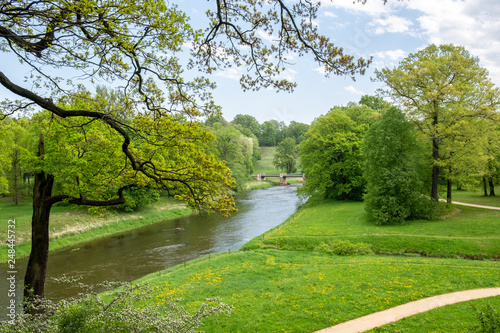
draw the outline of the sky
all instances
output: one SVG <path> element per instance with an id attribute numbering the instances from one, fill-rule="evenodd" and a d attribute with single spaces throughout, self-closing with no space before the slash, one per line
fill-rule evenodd
<path id="1" fill-rule="evenodd" d="M 263 89 L 256 92 L 244 92 L 239 85 L 239 77 L 245 69 L 239 68 L 217 72 L 209 78 L 217 83 L 217 88 L 213 93 L 215 102 L 222 107 L 223 116 L 227 120 L 232 120 L 236 114 L 248 114 L 253 116 L 260 122 L 273 119 L 287 123 L 293 120 L 309 124 L 317 117 L 327 112 L 332 107 L 345 105 L 350 102 L 358 102 L 363 94 L 375 95 L 377 90 L 385 86 L 381 83 L 372 81 L 375 69 L 392 68 L 411 53 L 415 53 L 431 44 L 453 44 L 463 46 L 473 55 L 480 59 L 480 64 L 490 72 L 491 81 L 500 87 L 500 0 L 390 0 L 384 5 L 382 0 L 368 0 L 364 5 L 353 0 L 323 0 L 316 23 L 320 32 L 357 59 L 373 57 L 373 62 L 364 76 L 357 75 L 355 81 L 348 77 L 332 76 L 328 78 L 323 75 L 321 67 L 309 56 L 294 59 L 295 64 L 287 69 L 285 75 L 296 82 L 298 86 L 293 93 L 279 92 Z M 206 22 L 205 10 L 216 5 L 214 0 L 178 0 L 172 2 L 177 3 L 190 16 L 193 26 L 203 27 Z M 14 65 L 8 61 L 1 61 L 0 68 L 4 73 L 18 75 Z M 0 88 L 0 98 L 6 98 L 5 93 Z M 298 1 L 287 0 L 288 4 Z"/>
<path id="2" fill-rule="evenodd" d="M 320 32 L 328 37 L 337 45 L 343 47 L 346 53 L 358 57 L 368 58 L 373 55 L 373 62 L 364 76 L 358 75 L 355 81 L 347 77 L 332 76 L 328 78 L 324 76 L 318 64 L 314 62 L 311 56 L 295 59 L 296 64 L 287 70 L 286 75 L 299 84 L 293 93 L 277 92 L 273 90 L 261 90 L 257 92 L 244 92 L 240 89 L 238 79 L 241 71 L 234 70 L 217 73 L 211 78 L 217 82 L 218 87 L 214 93 L 215 102 L 222 106 L 224 119 L 231 120 L 238 114 L 248 114 L 253 116 L 260 122 L 272 119 L 288 123 L 292 120 L 309 123 L 335 106 L 345 105 L 350 102 L 358 102 L 361 96 L 366 94 L 374 95 L 378 89 L 385 86 L 381 83 L 372 81 L 375 69 L 392 68 L 411 53 L 415 53 L 431 44 L 451 44 L 463 46 L 474 56 L 480 58 L 480 65 L 489 71 L 491 80 L 496 86 L 500 86 L 500 0 L 389 0 L 385 6 L 382 0 L 367 0 L 365 5 L 349 0 L 324 0 L 316 22 Z M 203 20 L 203 12 L 198 9 L 189 8 L 189 0 L 183 2 L 186 11 L 193 21 Z"/>

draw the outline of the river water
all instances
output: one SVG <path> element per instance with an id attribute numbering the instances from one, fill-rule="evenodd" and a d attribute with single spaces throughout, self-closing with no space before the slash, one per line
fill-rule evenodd
<path id="1" fill-rule="evenodd" d="M 280 224 L 297 209 L 300 203 L 296 195 L 297 185 L 287 185 L 255 190 L 239 195 L 236 200 L 238 211 L 227 219 L 215 214 L 205 216 L 195 215 L 162 222 L 140 228 L 122 234 L 56 251 L 50 253 L 47 272 L 46 297 L 53 300 L 57 300 L 74 295 L 81 291 L 52 282 L 50 277 L 58 277 L 64 274 L 70 277 L 82 277 L 81 283 L 95 284 L 105 281 L 131 281 L 148 274 L 210 254 L 230 250 L 238 250 L 243 244 Z M 7 279 L 10 275 L 6 264 L 0 264 L 0 319 L 5 319 L 9 285 Z M 20 289 L 28 259 L 16 260 L 17 297 L 23 294 Z"/>

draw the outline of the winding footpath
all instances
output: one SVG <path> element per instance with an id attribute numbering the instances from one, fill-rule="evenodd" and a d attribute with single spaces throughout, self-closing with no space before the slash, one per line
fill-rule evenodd
<path id="1" fill-rule="evenodd" d="M 488 288 L 460 291 L 426 298 L 401 305 L 385 310 L 351 320 L 331 327 L 320 330 L 314 333 L 353 333 L 364 332 L 416 314 L 428 311 L 443 306 L 457 303 L 476 299 L 496 296 L 500 296 L 500 286 L 493 288 Z M 500 210 L 500 207 L 486 206 L 465 203 L 452 201 L 452 204 L 495 210 Z"/>
<path id="2" fill-rule="evenodd" d="M 447 305 L 481 298 L 496 296 L 500 296 L 500 287 L 492 288 L 477 289 L 462 291 L 435 296 L 411 302 L 355 319 L 315 332 L 318 333 L 351 333 L 364 332 L 371 329 L 388 324 L 413 315 L 424 312 Z"/>

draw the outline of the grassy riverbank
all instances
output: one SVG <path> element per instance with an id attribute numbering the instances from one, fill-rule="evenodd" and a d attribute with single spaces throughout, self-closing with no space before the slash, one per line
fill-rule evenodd
<path id="1" fill-rule="evenodd" d="M 463 208 L 455 214 L 436 221 L 415 221 L 402 226 L 372 226 L 365 218 L 362 203 L 325 201 L 316 204 L 308 203 L 281 225 L 246 244 L 241 251 L 206 257 L 145 277 L 139 281 L 161 286 L 160 290 L 153 295 L 152 303 L 171 298 L 183 298 L 181 304 L 191 310 L 197 308 L 205 298 L 220 296 L 225 303 L 236 306 L 231 317 L 218 318 L 208 322 L 202 329 L 208 332 L 310 332 L 345 321 L 411 301 L 439 294 L 468 289 L 500 286 L 500 266 L 498 260 L 469 260 L 461 258 L 478 256 L 488 258 L 500 257 L 500 211 L 488 211 L 475 208 Z M 408 319 L 417 323 L 413 332 L 443 331 L 450 332 L 464 332 L 476 321 L 473 309 L 448 307 L 437 315 Z M 342 256 L 320 252 L 325 247 L 317 247 L 320 243 L 331 244 L 339 242 L 347 249 L 372 247 L 373 254 Z M 500 298 L 491 298 L 491 305 L 499 306 Z M 468 312 L 457 322 L 457 312 Z M 380 252 L 386 255 L 375 255 Z"/>
<path id="2" fill-rule="evenodd" d="M 162 197 L 158 202 L 149 205 L 137 212 L 125 213 L 120 212 L 114 213 L 109 213 L 99 216 L 90 214 L 83 208 L 76 210 L 69 206 L 56 206 L 51 209 L 50 232 L 50 250 L 71 246 L 123 232 L 161 221 L 191 214 L 192 210 L 182 203 L 172 199 Z M 21 202 L 18 206 L 3 198 L 0 202 L 0 213 L 4 227 L 0 228 L 0 239 L 7 240 L 7 220 L 16 220 L 15 232 L 16 238 L 16 258 L 19 259 L 28 256 L 31 248 L 31 224 L 32 206 L 30 201 Z M 1 244 L 0 249 L 0 262 L 7 262 L 8 245 Z"/>

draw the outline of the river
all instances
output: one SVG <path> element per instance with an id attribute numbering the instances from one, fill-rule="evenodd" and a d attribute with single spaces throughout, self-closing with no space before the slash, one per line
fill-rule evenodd
<path id="1" fill-rule="evenodd" d="M 255 190 L 239 195 L 236 200 L 238 211 L 228 218 L 223 218 L 219 215 L 194 215 L 166 221 L 147 226 L 114 236 L 49 253 L 46 288 L 46 298 L 57 300 L 74 295 L 80 291 L 73 288 L 65 288 L 53 282 L 49 277 L 58 277 L 64 274 L 70 277 L 80 276 L 84 284 L 95 284 L 105 281 L 131 281 L 148 274 L 210 254 L 230 250 L 238 250 L 243 244 L 280 224 L 295 211 L 300 203 L 296 195 L 297 185 L 288 185 Z M 8 296 L 7 264 L 0 264 L 0 319 L 5 319 Z M 16 260 L 17 297 L 21 295 L 20 288 L 28 259 Z"/>

